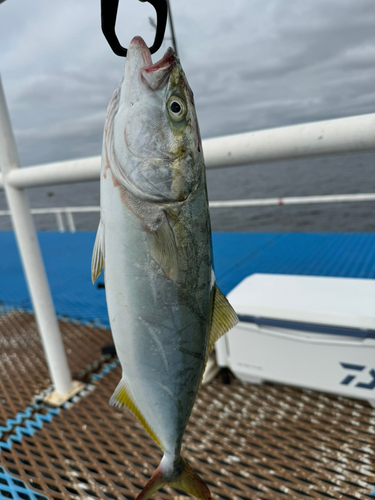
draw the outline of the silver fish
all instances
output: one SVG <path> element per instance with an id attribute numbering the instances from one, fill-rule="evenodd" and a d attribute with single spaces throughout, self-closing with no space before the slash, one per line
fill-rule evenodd
<path id="1" fill-rule="evenodd" d="M 207 486 L 180 455 L 183 435 L 198 392 L 208 355 L 215 341 L 239 321 L 234 311 L 216 285 L 212 259 L 211 232 L 202 147 L 192 93 L 178 59 L 170 47 L 161 60 L 153 64 L 149 50 L 141 37 L 135 37 L 130 44 L 123 79 L 108 107 L 103 144 L 101 178 L 101 216 L 92 259 L 92 278 L 94 282 L 104 266 L 107 304 L 111 328 L 123 375 L 109 404 L 125 406 L 137 417 L 165 453 L 159 466 L 136 500 L 145 500 L 165 484 L 179 488 L 203 500 L 212 498 Z"/>

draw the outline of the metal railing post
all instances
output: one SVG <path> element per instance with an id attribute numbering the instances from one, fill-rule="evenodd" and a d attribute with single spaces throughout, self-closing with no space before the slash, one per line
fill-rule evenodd
<path id="1" fill-rule="evenodd" d="M 66 216 L 69 230 L 71 233 L 75 233 L 76 231 L 75 223 L 73 213 L 71 210 L 66 210 Z"/>
<path id="2" fill-rule="evenodd" d="M 65 228 L 63 219 L 62 212 L 60 211 L 56 211 L 55 213 L 57 225 L 58 230 L 60 233 L 64 233 L 65 232 Z"/>
<path id="3" fill-rule="evenodd" d="M 13 225 L 30 294 L 51 377 L 56 390 L 60 394 L 69 393 L 73 388 L 72 381 L 53 303 L 32 216 L 30 212 L 27 194 L 24 190 L 13 187 L 7 184 L 7 174 L 11 171 L 19 168 L 19 161 L 9 115 L 6 104 L 2 83 L 0 77 L 0 167 L 3 173 L 4 185 Z"/>

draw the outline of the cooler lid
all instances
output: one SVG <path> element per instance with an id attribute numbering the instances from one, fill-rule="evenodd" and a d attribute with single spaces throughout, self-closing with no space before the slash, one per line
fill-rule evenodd
<path id="1" fill-rule="evenodd" d="M 321 277 L 271 274 L 253 274 L 245 279 L 228 294 L 228 299 L 238 314 L 241 315 L 323 325 L 328 325 L 369 330 L 375 330 L 375 280 L 365 279 Z"/>

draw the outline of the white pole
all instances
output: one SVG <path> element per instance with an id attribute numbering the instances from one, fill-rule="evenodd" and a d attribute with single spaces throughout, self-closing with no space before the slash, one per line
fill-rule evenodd
<path id="1" fill-rule="evenodd" d="M 0 77 L 0 167 L 3 174 L 6 196 L 11 213 L 12 221 L 31 298 L 51 377 L 56 390 L 59 394 L 65 394 L 71 391 L 73 387 L 64 347 L 59 328 L 48 283 L 32 217 L 30 213 L 27 194 L 22 189 L 18 189 L 7 184 L 7 174 L 19 168 L 19 163 L 17 151 L 3 90 L 2 83 Z"/>
<path id="2" fill-rule="evenodd" d="M 375 193 L 365 193 L 363 194 L 333 195 L 311 196 L 296 197 L 274 198 L 234 200 L 210 201 L 208 206 L 211 208 L 232 208 L 239 207 L 262 206 L 285 205 L 325 203 L 361 202 L 366 201 L 375 201 Z"/>
<path id="3" fill-rule="evenodd" d="M 55 213 L 57 225 L 58 231 L 61 233 L 65 232 L 65 228 L 63 220 L 62 213 L 61 211 L 56 211 Z"/>
<path id="4" fill-rule="evenodd" d="M 289 160 L 300 158 L 305 158 L 348 154 L 375 151 L 375 113 L 363 115 L 263 130 L 202 140 L 203 146 L 206 168 L 211 169 Z M 91 181 L 99 180 L 101 160 L 100 155 L 82 159 L 65 161 L 13 170 L 8 177 L 8 184 L 17 188 L 22 188 Z M 3 188 L 3 180 L 0 173 L 0 188 Z"/>
<path id="5" fill-rule="evenodd" d="M 375 151 L 375 113 L 363 115 L 303 124 L 251 132 L 203 140 L 203 145 L 206 167 L 208 169 L 288 160 L 303 158 Z"/>
<path id="6" fill-rule="evenodd" d="M 76 231 L 74 219 L 72 211 L 68 210 L 66 210 L 66 214 L 69 230 L 71 233 L 75 233 Z"/>
<path id="7" fill-rule="evenodd" d="M 209 204 L 210 208 L 232 208 L 239 207 L 264 206 L 306 204 L 337 203 L 375 201 L 375 193 L 363 193 L 359 194 L 346 194 L 324 195 L 311 196 L 291 197 L 285 197 L 250 199 L 210 201 Z M 60 214 L 61 210 L 65 211 L 67 219 L 69 231 L 74 233 L 76 230 L 73 213 L 93 213 L 100 212 L 100 206 L 90 206 L 76 207 L 70 206 L 61 208 L 52 208 L 30 209 L 31 213 L 36 215 L 41 214 Z M 0 216 L 10 216 L 10 210 L 0 210 Z M 63 223 L 62 225 L 62 232 L 66 231 Z"/>
<path id="8" fill-rule="evenodd" d="M 23 188 L 81 182 L 96 181 L 100 179 L 101 157 L 99 156 L 81 159 L 58 162 L 36 166 L 32 166 L 13 171 L 8 179 L 8 183 L 15 187 Z M 0 189 L 2 186 L 2 180 L 0 176 Z"/>

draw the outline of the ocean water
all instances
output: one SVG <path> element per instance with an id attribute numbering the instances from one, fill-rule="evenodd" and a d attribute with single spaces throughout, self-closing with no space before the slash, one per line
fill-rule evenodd
<path id="1" fill-rule="evenodd" d="M 375 153 L 309 159 L 213 170 L 207 172 L 208 191 L 210 200 L 230 200 L 277 197 L 365 193 L 375 193 Z M 211 208 L 212 227 L 214 231 L 265 232 L 375 232 L 375 202 L 348 202 L 340 203 L 282 206 L 234 208 Z M 28 189 L 31 208 L 53 207 L 99 205 L 99 182 L 87 183 Z M 97 230 L 99 213 L 92 214 L 73 214 L 77 230 Z M 38 230 L 57 230 L 55 215 L 35 215 L 34 219 Z M 10 217 L 0 216 L 0 230 L 11 230 Z M 7 208 L 4 192 L 0 190 L 0 211 Z"/>

